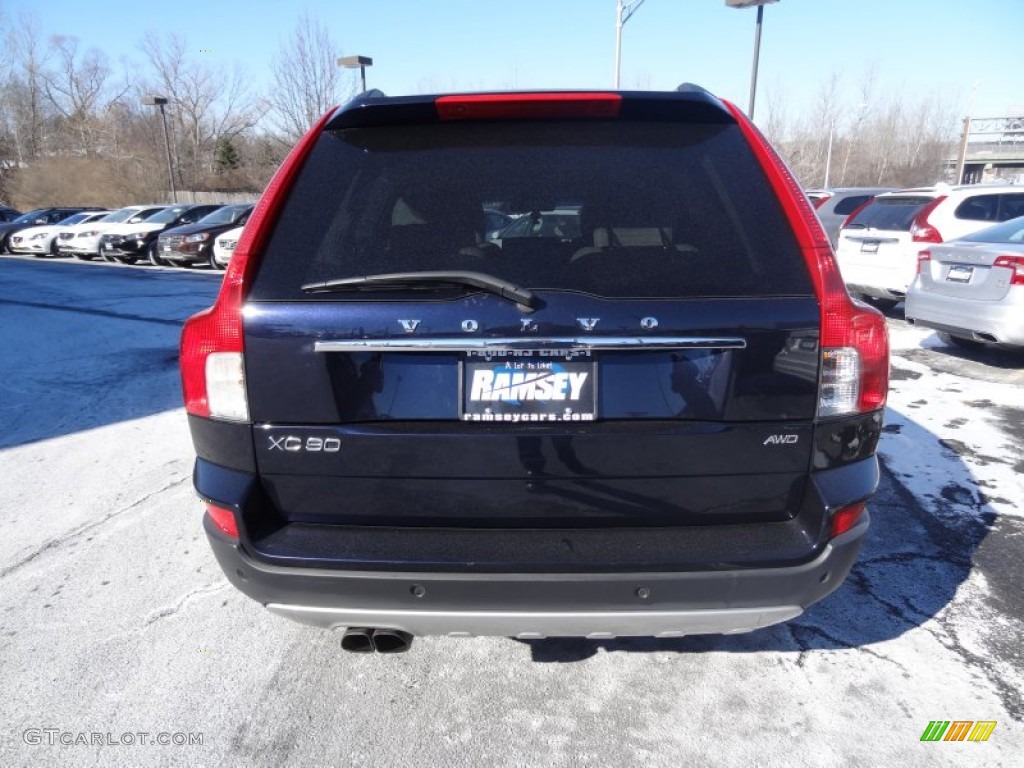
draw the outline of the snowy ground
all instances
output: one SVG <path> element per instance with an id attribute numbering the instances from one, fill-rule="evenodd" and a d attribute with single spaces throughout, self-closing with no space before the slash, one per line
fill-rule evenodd
<path id="1" fill-rule="evenodd" d="M 882 454 L 886 471 L 872 508 L 872 535 L 850 579 L 839 591 L 792 623 L 744 636 L 606 642 L 418 639 L 410 654 L 386 657 L 342 655 L 335 636 L 271 616 L 227 586 L 205 542 L 190 481 L 191 447 L 180 403 L 174 355 L 180 321 L 213 298 L 217 276 L 169 270 L 2 258 L 0 267 L 0 765 L 635 765 L 1019 765 L 1024 749 L 1024 574 L 1020 564 L 1024 534 L 1024 364 L 993 353 L 962 354 L 945 348 L 933 335 L 892 318 L 894 381 Z M 920 743 L 921 732 L 934 719 L 999 721 L 986 743 Z M 202 745 L 168 746 L 105 743 L 161 733 L 202 733 Z M 103 744 L 60 744 L 81 734 L 99 734 Z"/>

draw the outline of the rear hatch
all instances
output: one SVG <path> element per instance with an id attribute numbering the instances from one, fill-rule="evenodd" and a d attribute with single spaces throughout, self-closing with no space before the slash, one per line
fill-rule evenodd
<path id="1" fill-rule="evenodd" d="M 935 199 L 934 195 L 885 195 L 877 197 L 853 214 L 839 232 L 836 254 L 844 279 L 848 285 L 859 285 L 885 288 L 897 293 L 903 293 L 914 279 L 917 267 L 917 251 L 926 246 L 915 242 L 912 231 L 919 216 Z"/>
<path id="2" fill-rule="evenodd" d="M 245 376 L 260 481 L 276 515 L 285 522 L 464 528 L 738 524 L 789 520 L 800 510 L 810 467 L 818 382 L 819 307 L 801 250 L 778 202 L 734 120 L 719 106 L 683 102 L 664 120 L 641 109 L 613 120 L 501 119 L 429 122 L 374 120 L 372 109 L 328 125 L 302 167 L 265 249 L 244 309 Z M 522 220 L 552 211 L 573 212 L 573 227 L 526 227 L 527 235 L 487 240 L 487 211 Z M 383 281 L 354 281 L 358 276 L 434 272 Z"/>
<path id="3" fill-rule="evenodd" d="M 1024 250 L 1017 245 L 960 240 L 949 244 L 931 246 L 928 251 L 929 258 L 922 262 L 919 290 L 925 294 L 994 302 L 1006 299 L 1011 288 L 1012 268 L 1003 263 L 996 266 L 997 260 L 1005 261 L 1008 254 L 1019 251 L 1014 258 L 1024 257 Z"/>

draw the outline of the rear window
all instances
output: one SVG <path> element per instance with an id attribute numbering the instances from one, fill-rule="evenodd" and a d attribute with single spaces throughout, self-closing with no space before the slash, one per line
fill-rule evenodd
<path id="1" fill-rule="evenodd" d="M 839 215 L 848 215 L 852 213 L 859 207 L 872 197 L 869 195 L 852 195 L 838 202 L 834 208 L 834 214 Z"/>
<path id="2" fill-rule="evenodd" d="M 932 202 L 933 198 L 921 196 L 905 197 L 880 197 L 876 198 L 861 210 L 851 221 L 846 224 L 846 228 L 870 228 L 895 231 L 909 231 L 916 215 L 927 205 Z"/>
<path id="3" fill-rule="evenodd" d="M 619 122 L 593 123 L 456 123 L 350 129 L 325 133 L 317 143 L 287 201 L 270 240 L 251 294 L 251 299 L 325 299 L 301 292 L 304 283 L 390 272 L 465 269 L 487 273 L 529 288 L 576 291 L 608 297 L 655 297 L 809 295 L 814 292 L 792 230 L 737 126 Z M 328 300 L 365 299 L 367 294 L 332 294 Z M 437 292 L 459 295 L 469 290 L 439 287 Z"/>

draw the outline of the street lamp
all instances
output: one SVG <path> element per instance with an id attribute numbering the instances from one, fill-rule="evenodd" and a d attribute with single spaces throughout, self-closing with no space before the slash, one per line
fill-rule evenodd
<path id="1" fill-rule="evenodd" d="M 778 0 L 725 0 L 726 6 L 740 9 L 757 6 L 757 14 L 753 60 L 749 100 L 748 117 L 753 121 L 754 113 L 756 87 L 758 72 L 759 54 L 763 16 L 763 5 L 778 2 Z"/>
<path id="2" fill-rule="evenodd" d="M 345 68 L 358 68 L 360 72 L 362 88 L 362 92 L 366 92 L 366 87 L 365 68 L 373 64 L 372 58 L 363 56 L 349 56 L 338 58 L 336 62 L 338 66 Z"/>
<path id="3" fill-rule="evenodd" d="M 835 119 L 833 116 L 830 120 L 830 125 L 827 149 L 827 153 L 824 174 L 823 188 L 828 189 L 832 157 L 835 128 Z"/>
<path id="4" fill-rule="evenodd" d="M 143 105 L 155 106 L 159 107 L 161 115 L 163 128 L 168 174 L 173 203 L 177 203 L 177 198 L 173 175 L 168 131 L 165 110 L 164 108 L 168 101 L 167 97 L 157 96 L 153 95 L 142 99 Z"/>
<path id="5" fill-rule="evenodd" d="M 629 0 L 629 2 L 624 2 L 624 0 L 617 0 L 616 23 L 616 42 L 615 65 L 614 88 L 619 90 L 620 82 L 621 44 L 622 28 L 644 1 L 645 0 Z"/>

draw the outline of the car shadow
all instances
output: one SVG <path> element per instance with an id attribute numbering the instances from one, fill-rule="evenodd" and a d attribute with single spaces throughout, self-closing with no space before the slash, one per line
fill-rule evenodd
<path id="1" fill-rule="evenodd" d="M 0 289 L 0 325 L 7 329 L 0 339 L 0 425 L 0 450 L 179 408 L 183 403 L 177 362 L 179 338 L 185 318 L 212 304 L 221 282 L 206 275 L 91 263 L 3 260 L 4 281 Z"/>
<path id="2" fill-rule="evenodd" d="M 601 651 L 636 653 L 670 652 L 687 654 L 713 652 L 748 653 L 770 651 L 800 654 L 816 650 L 862 649 L 901 636 L 937 616 L 951 602 L 970 573 L 978 549 L 998 517 L 983 495 L 955 480 L 969 476 L 961 459 L 947 450 L 937 460 L 949 462 L 949 482 L 935 493 L 938 514 L 928 509 L 901 484 L 893 472 L 882 462 L 881 483 L 869 506 L 871 525 L 865 545 L 847 580 L 837 590 L 794 620 L 753 632 L 733 635 L 698 635 L 674 639 L 630 638 L 591 640 L 579 638 L 554 638 L 520 641 L 529 646 L 534 662 L 561 663 L 584 661 Z M 927 438 L 916 433 L 913 439 Z M 926 432 L 936 443 L 938 438 Z"/>
<path id="3" fill-rule="evenodd" d="M 1024 350 L 1013 350 L 991 346 L 961 347 L 946 343 L 941 346 L 933 346 L 929 348 L 935 352 L 940 352 L 952 359 L 1006 370 L 1016 370 L 1024 368 Z"/>

